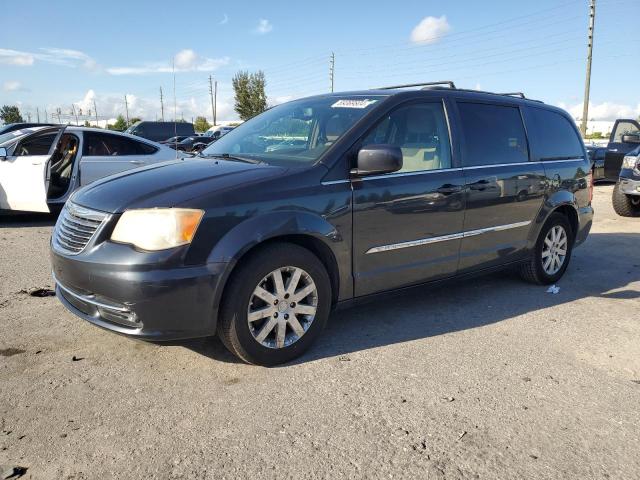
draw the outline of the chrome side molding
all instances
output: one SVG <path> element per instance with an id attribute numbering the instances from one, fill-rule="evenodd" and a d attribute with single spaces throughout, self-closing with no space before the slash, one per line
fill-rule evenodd
<path id="1" fill-rule="evenodd" d="M 381 246 L 373 247 L 366 251 L 366 254 L 370 254 L 425 245 L 435 243 L 470 237 L 484 234 L 518 228 L 527 226 L 531 224 L 531 221 L 524 221 L 516 223 L 496 226 L 461 232 L 435 237 L 431 237 Z"/>

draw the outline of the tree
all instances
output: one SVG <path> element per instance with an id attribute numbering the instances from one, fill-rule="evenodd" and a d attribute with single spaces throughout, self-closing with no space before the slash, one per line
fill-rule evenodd
<path id="1" fill-rule="evenodd" d="M 241 71 L 236 74 L 232 80 L 235 96 L 235 109 L 242 120 L 247 120 L 261 113 L 266 110 L 267 106 L 265 89 L 266 83 L 265 77 L 263 72 L 250 73 L 246 71 Z"/>
<path id="2" fill-rule="evenodd" d="M 16 123 L 20 123 L 25 122 L 17 106 L 12 106 L 4 105 L 0 110 L 0 118 L 5 124 Z"/>
<path id="3" fill-rule="evenodd" d="M 129 122 L 129 126 L 130 126 L 138 122 L 142 121 L 143 120 L 139 117 L 132 117 Z"/>
<path id="4" fill-rule="evenodd" d="M 124 117 L 120 114 L 113 125 L 110 125 L 110 129 L 118 131 L 122 131 L 126 130 L 127 126 L 127 123 Z"/>
<path id="5" fill-rule="evenodd" d="M 209 124 L 204 116 L 197 116 L 194 123 L 194 128 L 196 132 L 205 132 L 211 128 L 211 125 Z"/>

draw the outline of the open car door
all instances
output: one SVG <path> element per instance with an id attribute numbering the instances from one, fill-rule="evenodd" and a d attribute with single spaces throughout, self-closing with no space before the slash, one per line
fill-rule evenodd
<path id="1" fill-rule="evenodd" d="M 6 143 L 5 152 L 0 146 L 0 152 L 7 156 L 0 156 L 0 209 L 37 212 L 49 212 L 47 201 L 47 196 L 51 158 L 55 153 L 66 127 L 62 126 L 44 128 L 18 137 L 18 142 L 10 141 Z"/>
<path id="2" fill-rule="evenodd" d="M 625 142 L 625 136 L 630 135 L 640 135 L 640 125 L 635 119 L 618 119 L 615 122 L 605 156 L 605 162 L 604 169 L 605 176 L 608 180 L 617 181 L 619 176 L 624 156 L 632 150 L 638 147 L 638 143 Z"/>

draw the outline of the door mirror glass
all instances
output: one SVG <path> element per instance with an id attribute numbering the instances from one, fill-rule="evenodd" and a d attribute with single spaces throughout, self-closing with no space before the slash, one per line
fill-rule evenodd
<path id="1" fill-rule="evenodd" d="M 7 151 L 5 147 L 0 147 L 0 160 L 2 160 L 6 159 L 7 155 Z"/>
<path id="2" fill-rule="evenodd" d="M 640 134 L 626 134 L 622 136 L 622 143 L 636 143 L 634 144 L 640 143 Z"/>
<path id="3" fill-rule="evenodd" d="M 401 149 L 399 147 L 385 144 L 363 146 L 359 151 L 357 158 L 357 167 L 351 171 L 353 175 L 362 176 L 395 172 L 401 169 L 403 164 L 403 158 Z"/>

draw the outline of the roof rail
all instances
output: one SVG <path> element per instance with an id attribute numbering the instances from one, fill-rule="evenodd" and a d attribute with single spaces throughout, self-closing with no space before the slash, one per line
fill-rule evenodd
<path id="1" fill-rule="evenodd" d="M 403 88 L 416 87 L 421 87 L 438 86 L 445 85 L 452 89 L 457 89 L 453 81 L 438 81 L 436 82 L 428 82 L 422 83 L 408 84 L 389 86 L 376 88 L 373 90 L 386 90 Z"/>
<path id="2" fill-rule="evenodd" d="M 508 96 L 514 96 L 524 99 L 528 98 L 521 92 L 510 92 L 508 93 L 499 93 L 499 95 Z"/>

